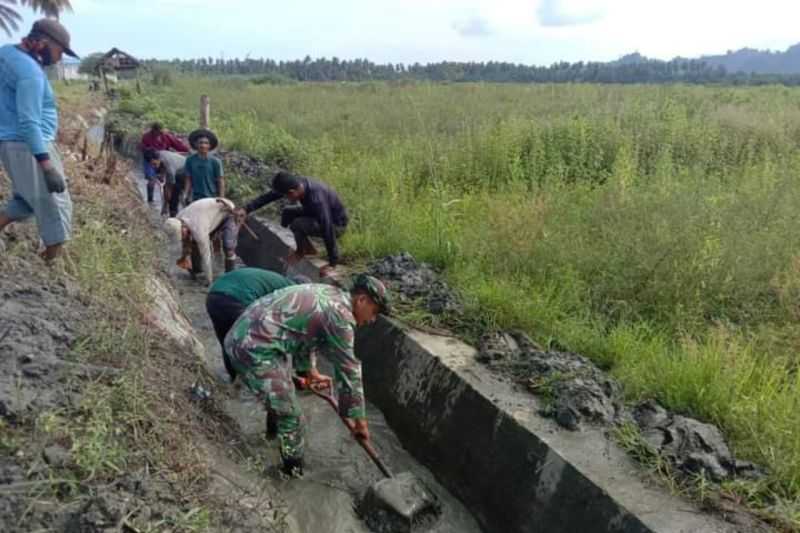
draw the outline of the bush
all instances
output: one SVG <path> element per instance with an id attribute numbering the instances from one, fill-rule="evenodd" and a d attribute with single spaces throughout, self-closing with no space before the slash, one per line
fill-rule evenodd
<path id="1" fill-rule="evenodd" d="M 153 85 L 158 86 L 171 86 L 174 82 L 174 75 L 172 70 L 168 68 L 164 67 L 155 67 L 152 72 L 152 81 Z"/>

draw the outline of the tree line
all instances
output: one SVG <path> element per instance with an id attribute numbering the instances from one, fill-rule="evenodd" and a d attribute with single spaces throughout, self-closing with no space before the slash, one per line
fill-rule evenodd
<path id="1" fill-rule="evenodd" d="M 699 84 L 716 83 L 752 85 L 778 83 L 789 85 L 800 85 L 800 75 L 730 73 L 722 66 L 709 64 L 701 60 L 679 58 L 668 61 L 639 58 L 608 62 L 561 62 L 548 66 L 535 66 L 504 62 L 453 62 L 447 61 L 427 64 L 377 63 L 364 59 L 342 60 L 335 57 L 313 59 L 308 55 L 303 60 L 279 61 L 268 59 L 229 59 L 213 58 L 158 60 L 145 60 L 144 64 L 154 70 L 167 68 L 181 74 L 213 76 L 244 76 L 267 83 L 293 82 L 368 81 L 400 81 L 405 80 L 447 82 L 581 83 L 618 83 L 622 84 L 685 83 Z"/>

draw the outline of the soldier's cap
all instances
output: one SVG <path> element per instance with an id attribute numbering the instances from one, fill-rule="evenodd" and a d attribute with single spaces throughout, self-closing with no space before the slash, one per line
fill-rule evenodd
<path id="1" fill-rule="evenodd" d="M 391 315 L 391 306 L 390 297 L 388 291 L 383 283 L 375 277 L 365 274 L 359 274 L 353 280 L 352 291 L 361 290 L 367 293 L 370 297 L 379 307 L 382 314 L 387 315 Z"/>
<path id="2" fill-rule="evenodd" d="M 37 20 L 32 26 L 31 34 L 36 34 L 44 36 L 50 39 L 56 44 L 63 48 L 65 54 L 80 60 L 78 55 L 70 48 L 70 34 L 61 23 L 54 19 L 48 18 Z"/>

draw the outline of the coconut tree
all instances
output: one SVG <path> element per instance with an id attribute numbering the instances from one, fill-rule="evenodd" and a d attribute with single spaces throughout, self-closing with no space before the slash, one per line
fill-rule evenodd
<path id="1" fill-rule="evenodd" d="M 10 7 L 16 5 L 16 0 L 0 0 L 0 27 L 10 38 L 13 31 L 17 31 L 19 28 L 19 23 L 22 18 L 21 16 L 14 8 Z"/>
<path id="2" fill-rule="evenodd" d="M 69 0 L 20 0 L 21 5 L 25 5 L 31 8 L 33 11 L 42 13 L 46 16 L 58 19 L 62 11 L 74 11 Z"/>
<path id="3" fill-rule="evenodd" d="M 38 12 L 50 17 L 58 19 L 60 15 L 63 11 L 73 11 L 70 0 L 19 0 L 19 5 L 30 7 L 34 12 Z M 17 31 L 22 18 L 15 8 L 11 7 L 18 5 L 17 0 L 0 0 L 0 27 L 10 38 L 13 31 Z"/>

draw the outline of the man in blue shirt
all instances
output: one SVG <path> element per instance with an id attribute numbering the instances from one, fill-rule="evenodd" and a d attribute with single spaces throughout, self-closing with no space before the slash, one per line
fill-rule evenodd
<path id="1" fill-rule="evenodd" d="M 42 67 L 59 63 L 63 54 L 78 57 L 70 48 L 70 36 L 64 27 L 55 19 L 43 19 L 36 22 L 28 36 L 18 45 L 7 45 L 0 47 L 0 160 L 12 183 L 12 196 L 0 214 L 0 231 L 13 222 L 34 216 L 37 220 L 41 238 L 46 247 L 42 257 L 49 263 L 59 255 L 64 244 L 71 236 L 72 203 L 68 191 L 59 153 L 54 143 L 58 126 L 58 115 L 54 93 Z"/>

